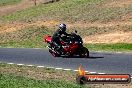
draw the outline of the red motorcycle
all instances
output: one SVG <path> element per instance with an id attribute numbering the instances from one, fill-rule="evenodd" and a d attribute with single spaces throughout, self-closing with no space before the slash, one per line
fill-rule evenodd
<path id="1" fill-rule="evenodd" d="M 57 53 L 61 51 L 57 51 L 54 44 L 52 42 L 52 36 L 46 35 L 48 36 L 44 36 L 44 43 L 45 41 L 48 45 L 47 48 L 48 48 L 50 53 L 55 57 L 65 56 L 66 57 L 72 57 L 76 56 L 81 57 L 89 57 L 89 52 L 87 48 L 83 46 L 83 42 L 81 37 L 80 36 L 76 34 L 77 32 L 76 30 L 75 33 L 71 33 L 71 35 L 69 36 L 64 36 L 60 38 L 61 43 L 63 48 L 63 53 L 59 54 L 61 53 Z"/>

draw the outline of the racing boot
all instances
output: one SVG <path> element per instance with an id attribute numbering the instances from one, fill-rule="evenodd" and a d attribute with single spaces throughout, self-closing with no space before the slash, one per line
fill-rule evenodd
<path id="1" fill-rule="evenodd" d="M 63 56 L 64 54 L 64 50 L 61 46 L 60 51 L 60 52 Z"/>

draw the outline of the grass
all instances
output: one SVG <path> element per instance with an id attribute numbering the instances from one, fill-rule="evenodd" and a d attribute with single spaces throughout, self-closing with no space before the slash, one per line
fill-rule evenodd
<path id="1" fill-rule="evenodd" d="M 81 85 L 76 84 L 76 80 L 75 79 L 77 75 L 77 73 L 72 71 L 54 70 L 56 69 L 46 68 L 38 68 L 35 66 L 29 67 L 31 66 L 19 66 L 15 64 L 11 65 L 4 63 L 0 63 L 0 88 L 96 88 L 96 87 L 100 88 L 104 87 L 105 88 L 109 87 L 111 88 L 110 85 L 100 84 L 95 84 Z M 119 84 L 116 86 L 131 86 L 131 83 L 127 85 L 125 84 L 119 85 Z"/>
<path id="2" fill-rule="evenodd" d="M 107 28 L 109 27 L 105 28 L 107 27 L 93 27 L 95 26 L 91 27 L 79 28 L 77 28 L 75 29 L 79 32 L 77 33 L 83 37 L 92 35 L 101 34 L 112 32 L 116 30 L 116 28 L 112 27 Z M 74 30 L 74 29 L 70 30 L 68 31 L 70 32 Z M 127 29 L 126 28 L 126 30 L 127 30 Z M 129 29 L 128 28 L 128 30 L 129 30 Z"/>
<path id="3" fill-rule="evenodd" d="M 49 20 L 51 19 L 63 21 L 67 21 L 74 22 L 79 21 L 96 22 L 94 21 L 106 22 L 114 20 L 120 20 L 122 16 L 124 16 L 132 12 L 132 5 L 129 5 L 125 7 L 107 7 L 103 5 L 109 1 L 105 0 L 61 0 L 61 1 L 53 3 L 47 4 L 43 4 L 29 8 L 23 11 L 16 12 L 8 15 L 2 16 L 0 18 L 1 20 L 6 21 L 22 21 L 39 20 L 37 19 L 44 20 Z"/>
<path id="4" fill-rule="evenodd" d="M 13 47 L 11 46 L 16 47 L 21 47 L 30 48 L 28 47 L 33 48 L 41 48 L 39 47 L 43 48 L 45 45 L 43 41 L 43 36 L 46 35 L 51 34 L 51 32 L 52 31 L 48 30 L 48 28 L 41 26 L 43 27 L 32 27 L 26 28 L 22 30 L 17 31 L 10 33 L 5 33 L 0 35 L 0 39 L 1 41 L 0 46 L 5 47 Z"/>
<path id="5" fill-rule="evenodd" d="M 40 80 L 50 80 L 48 79 L 55 80 L 59 80 L 57 79 L 69 82 L 74 82 L 75 84 L 75 81 L 76 73 L 71 71 L 55 70 L 56 69 L 46 68 L 38 68 L 35 66 L 29 67 L 31 66 L 27 67 L 29 66 L 19 66 L 15 64 L 11 65 L 9 65 L 5 63 L 0 63 L 0 74 L 10 74 L 18 76 L 21 76 L 33 79 Z"/>
<path id="6" fill-rule="evenodd" d="M 50 69 L 42 68 L 38 68 L 34 66 L 33 67 L 21 66 L 13 65 L 9 65 L 4 63 L 0 63 L 0 88 L 85 88 L 89 86 L 81 86 L 75 83 L 74 77 L 76 77 L 73 72 L 69 71 L 65 71 Z M 67 79 L 68 78 L 70 79 Z M 65 80 L 66 79 L 68 80 Z"/>
<path id="7" fill-rule="evenodd" d="M 100 84 L 95 84 L 81 85 L 76 84 L 76 80 L 75 80 L 77 73 L 75 72 L 69 71 L 57 70 L 49 68 L 38 68 L 35 66 L 29 67 L 31 66 L 19 66 L 15 64 L 11 65 L 4 63 L 0 63 L 0 88 L 96 88 L 96 87 L 100 88 L 104 87 L 105 88 L 109 87 L 111 88 L 110 85 Z M 119 84 L 116 86 L 131 86 L 131 83 L 127 85 L 125 84 L 119 85 Z"/>
<path id="8" fill-rule="evenodd" d="M 97 27 L 95 26 L 82 28 L 77 27 L 79 28 L 76 27 L 76 30 L 79 32 L 77 33 L 83 37 L 92 35 L 96 35 L 103 34 L 112 33 L 116 32 L 121 31 L 125 33 L 126 32 L 131 32 L 132 30 L 132 25 L 124 25 L 126 26 L 119 25 L 121 26 L 117 26 L 105 27 Z M 72 31 L 75 30 L 75 28 L 71 28 L 73 29 L 68 31 L 70 32 Z"/>
<path id="9" fill-rule="evenodd" d="M 21 1 L 22 0 L 0 0 L 0 6 L 3 6 L 15 4 Z"/>
<path id="10" fill-rule="evenodd" d="M 132 51 L 132 44 L 122 43 L 118 43 L 114 44 L 85 44 L 86 47 L 90 49 L 88 50 L 99 51 L 115 51 L 113 52 L 120 51 Z"/>
<path id="11" fill-rule="evenodd" d="M 23 77 L 19 76 L 10 75 L 0 74 L 0 88 L 85 88 L 80 86 L 79 85 L 68 82 L 63 81 L 59 80 L 58 81 L 50 80 L 36 80 Z"/>

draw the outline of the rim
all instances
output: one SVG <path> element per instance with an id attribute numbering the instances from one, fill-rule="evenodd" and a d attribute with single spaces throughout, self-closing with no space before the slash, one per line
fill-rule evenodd
<path id="1" fill-rule="evenodd" d="M 85 47 L 83 51 L 85 51 L 80 55 L 83 57 L 88 57 L 89 55 L 89 53 L 87 49 Z"/>
<path id="2" fill-rule="evenodd" d="M 87 57 L 88 55 L 88 53 L 86 53 L 82 54 L 83 57 Z"/>

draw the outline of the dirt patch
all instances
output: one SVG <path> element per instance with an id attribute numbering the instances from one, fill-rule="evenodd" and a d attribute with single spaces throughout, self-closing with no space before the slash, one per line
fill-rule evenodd
<path id="1" fill-rule="evenodd" d="M 22 0 L 21 3 L 19 3 L 15 5 L 10 5 L 1 7 L 0 11 L 0 15 L 4 15 L 15 12 L 20 10 L 25 9 L 33 5 L 33 2 L 32 2 L 28 0 Z"/>
<path id="2" fill-rule="evenodd" d="M 106 34 L 102 34 L 87 36 L 83 38 L 85 44 L 86 43 L 132 43 L 132 34 L 131 30 L 130 32 L 123 32 L 118 30 L 120 29 L 117 29 L 117 30 L 111 33 Z M 52 28 L 51 29 L 56 27 L 56 24 L 57 26 L 60 22 L 52 20 L 50 21 L 39 21 L 28 23 L 15 23 L 15 22 L 11 24 L 12 23 L 4 23 L 6 24 L 2 23 L 0 25 L 0 33 L 7 33 L 16 31 L 21 30 L 27 27 L 27 28 L 30 27 L 36 26 L 40 27 L 43 26 L 47 26 L 48 28 Z M 103 27 L 107 28 L 109 27 L 113 27 L 117 26 L 115 27 L 122 26 L 120 27 L 125 26 L 132 26 L 132 22 L 127 21 L 123 21 L 121 22 L 110 22 L 106 24 L 96 22 L 94 23 L 84 23 L 80 22 L 74 23 L 68 23 L 68 22 L 66 23 L 69 29 L 72 28 L 80 28 L 95 27 L 100 27 L 98 28 L 102 27 L 105 28 Z"/>
<path id="3" fill-rule="evenodd" d="M 48 21 L 38 21 L 30 23 L 14 23 L 16 22 L 12 23 L 1 23 L 0 26 L 0 33 L 9 32 L 10 32 L 14 31 L 19 30 L 25 27 L 36 26 L 42 26 L 53 27 L 57 26 L 60 22 L 52 20 Z M 79 27 L 79 28 L 94 27 L 110 27 L 119 26 L 123 26 L 127 25 L 128 26 L 132 25 L 132 22 L 126 21 L 122 22 L 110 22 L 106 24 L 104 23 L 100 23 L 96 22 L 92 23 L 84 23 L 80 22 L 74 23 L 70 23 L 66 22 L 66 23 L 69 29 L 70 28 Z"/>
<path id="4" fill-rule="evenodd" d="M 7 33 L 19 30 L 23 29 L 27 27 L 38 26 L 43 26 L 52 27 L 58 25 L 56 24 L 60 24 L 56 21 L 45 21 L 47 22 L 43 21 L 37 21 L 33 23 L 11 23 L 13 24 L 9 23 L 5 23 L 7 24 L 1 23 L 0 26 L 0 33 L 4 33 L 7 32 Z"/>
<path id="5" fill-rule="evenodd" d="M 11 5 L 0 7 L 0 16 L 6 15 L 12 13 L 22 10 L 26 9 L 27 8 L 31 7 L 35 5 L 33 0 L 22 0 L 21 2 L 15 5 Z M 36 5 L 37 5 L 41 3 L 46 3 L 50 1 L 51 0 L 36 0 Z"/>
<path id="6" fill-rule="evenodd" d="M 132 43 L 132 39 L 131 35 L 132 37 L 132 32 L 127 32 L 125 33 L 121 31 L 119 31 L 117 32 L 105 34 L 102 34 L 98 35 L 86 36 L 84 39 L 83 37 L 84 43 Z"/>
<path id="7" fill-rule="evenodd" d="M 80 22 L 71 24 L 67 23 L 69 27 L 78 27 L 82 28 L 91 27 L 109 27 L 120 26 L 121 24 L 121 26 L 125 25 L 123 26 L 128 25 L 132 25 L 132 22 L 128 21 L 120 21 L 122 22 L 118 21 L 112 21 L 114 22 L 101 23 L 98 22 L 88 23 L 87 22 L 85 23 Z"/>
<path id="8" fill-rule="evenodd" d="M 14 23 L 16 22 L 12 23 L 4 23 L 6 24 L 2 23 L 0 25 L 0 33 L 11 32 L 23 29 L 23 28 L 33 26 L 42 26 L 53 27 L 57 26 L 60 22 L 52 20 L 48 21 L 38 21 L 30 23 Z M 122 26 L 127 26 L 125 25 L 129 26 L 132 25 L 132 22 L 126 21 L 122 22 L 110 22 L 106 24 L 96 22 L 92 23 L 84 23 L 80 22 L 74 23 L 70 23 L 66 22 L 66 23 L 69 29 L 70 28 L 79 27 L 79 28 L 94 27 L 107 27 Z"/>
<path id="9" fill-rule="evenodd" d="M 111 7 L 124 7 L 129 5 L 132 4 L 132 0 L 113 0 L 108 3 L 104 5 L 106 6 Z"/>

